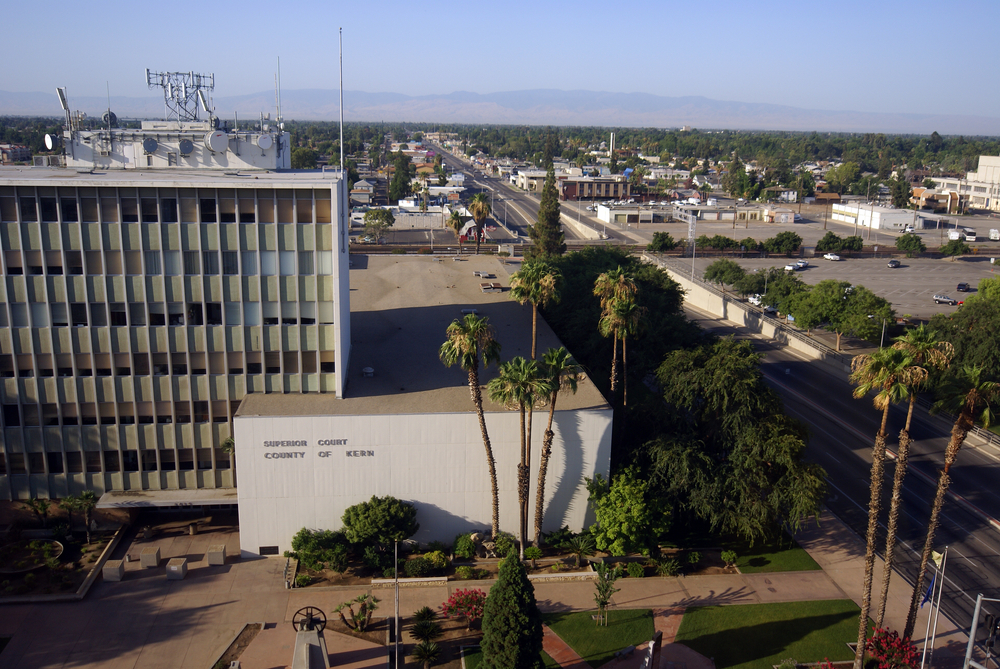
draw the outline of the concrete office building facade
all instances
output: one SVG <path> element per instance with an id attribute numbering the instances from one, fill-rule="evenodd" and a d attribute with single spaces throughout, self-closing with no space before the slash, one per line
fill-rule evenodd
<path id="1" fill-rule="evenodd" d="M 66 169 L 0 169 L 0 415 L 0 498 L 61 497 L 82 491 L 207 489 L 234 486 L 232 460 L 221 448 L 238 405 L 247 393 L 314 393 L 342 396 L 350 342 L 346 184 L 337 174 L 260 172 L 240 175 L 217 170 L 109 171 L 103 174 Z"/>

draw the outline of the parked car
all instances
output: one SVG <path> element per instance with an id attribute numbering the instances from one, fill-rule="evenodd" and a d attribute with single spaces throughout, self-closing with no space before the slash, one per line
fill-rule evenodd
<path id="1" fill-rule="evenodd" d="M 777 313 L 776 307 L 768 305 L 763 307 L 763 311 L 765 315 L 771 316 L 775 316 Z"/>
<path id="2" fill-rule="evenodd" d="M 827 260 L 834 261 L 838 261 L 841 259 L 839 255 L 832 253 L 826 253 L 823 257 Z"/>
<path id="3" fill-rule="evenodd" d="M 784 268 L 785 271 L 791 271 L 789 272 L 795 271 L 799 268 L 797 264 L 787 264 Z"/>
<path id="4" fill-rule="evenodd" d="M 808 267 L 809 265 L 808 261 L 804 260 L 805 259 L 801 259 L 797 261 L 796 261 L 795 265 L 800 269 L 804 269 Z"/>
<path id="5" fill-rule="evenodd" d="M 970 287 L 969 283 L 963 282 L 957 283 L 956 290 L 958 292 L 970 292 Z"/>
<path id="6" fill-rule="evenodd" d="M 957 301 L 949 296 L 941 294 L 935 294 L 932 298 L 936 304 L 942 304 L 957 305 Z"/>
<path id="7" fill-rule="evenodd" d="M 899 268 L 901 265 L 900 261 L 895 259 L 891 259 L 887 264 L 887 268 Z"/>
<path id="8" fill-rule="evenodd" d="M 762 296 L 759 294 L 754 294 L 747 297 L 747 301 L 751 304 L 755 306 L 760 306 L 761 304 Z"/>
<path id="9" fill-rule="evenodd" d="M 913 225 L 907 225 L 904 230 L 905 233 L 914 233 L 915 229 Z"/>

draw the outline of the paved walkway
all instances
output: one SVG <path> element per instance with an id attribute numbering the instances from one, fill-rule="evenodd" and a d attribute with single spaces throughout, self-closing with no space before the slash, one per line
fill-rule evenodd
<path id="1" fill-rule="evenodd" d="M 225 566 L 209 566 L 204 556 L 208 545 L 225 543 L 231 555 L 238 555 L 238 531 L 234 528 L 219 527 L 191 536 L 178 529 L 120 547 L 135 557 L 144 546 L 160 546 L 163 563 L 156 569 L 141 569 L 137 561 L 128 563 L 123 582 L 97 582 L 84 602 L 60 604 L 24 604 L 0 607 L 0 635 L 13 637 L 0 656 L 0 668 L 35 669 L 62 668 L 126 669 L 210 667 L 248 621 L 268 623 L 241 658 L 246 669 L 280 668 L 291 662 L 291 617 L 303 606 L 318 606 L 329 613 L 340 603 L 370 590 L 366 587 L 286 590 L 282 578 L 284 558 L 230 559 Z M 709 669 L 683 645 L 671 643 L 684 609 L 694 606 L 850 598 L 859 602 L 864 566 L 864 543 L 833 516 L 824 515 L 819 526 L 811 522 L 796 538 L 825 571 L 695 576 L 678 578 L 622 579 L 612 604 L 617 607 L 657 609 L 656 626 L 664 632 L 661 668 Z M 537 583 L 536 596 L 542 611 L 580 611 L 593 609 L 593 582 Z M 354 669 L 384 666 L 384 654 L 376 648 L 362 647 L 351 636 L 326 634 L 330 654 Z M 965 635 L 943 617 L 939 624 L 934 665 L 943 669 L 959 666 L 966 641 Z M 444 586 L 400 589 L 400 611 L 406 614 L 426 605 L 437 609 L 455 587 L 469 585 L 452 583 Z M 898 575 L 891 582 L 887 621 L 890 628 L 902 629 L 911 587 Z M 189 559 L 189 573 L 184 581 L 166 581 L 165 560 L 180 555 Z M 919 613 L 916 629 L 918 646 L 924 631 L 929 606 Z M 385 610 L 392 607 L 391 589 L 378 591 Z M 874 592 L 878 593 L 882 564 L 877 563 Z M 630 669 L 622 659 L 617 667 Z"/>

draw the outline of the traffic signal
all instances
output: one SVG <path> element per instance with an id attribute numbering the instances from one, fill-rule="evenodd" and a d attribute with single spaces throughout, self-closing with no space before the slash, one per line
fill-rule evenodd
<path id="1" fill-rule="evenodd" d="M 986 633 L 985 648 L 990 649 L 993 647 L 998 635 L 1000 635 L 1000 617 L 990 614 L 986 614 L 984 628 L 985 626 Z"/>

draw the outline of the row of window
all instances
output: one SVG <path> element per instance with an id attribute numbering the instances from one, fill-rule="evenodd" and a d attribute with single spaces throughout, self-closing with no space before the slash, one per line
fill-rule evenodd
<path id="1" fill-rule="evenodd" d="M 222 449 L 163 449 L 165 450 L 84 451 L 0 454 L 0 475 L 139 472 L 143 472 L 213 470 L 212 456 L 214 450 L 215 460 L 215 469 L 224 470 L 231 468 L 230 457 Z"/>
<path id="2" fill-rule="evenodd" d="M 332 302 L 264 302 L 202 302 L 98 303 L 34 303 L 10 302 L 10 318 L 4 308 L 0 307 L 0 327 L 91 327 L 156 326 L 197 326 L 204 325 L 213 326 L 308 325 L 333 323 L 334 311 Z"/>
<path id="3" fill-rule="evenodd" d="M 218 275 L 307 276 L 333 274 L 333 251 L 292 251 L 146 251 L 105 251 L 106 269 L 100 251 L 89 251 L 82 255 L 80 251 L 66 251 L 66 268 L 59 251 L 37 252 L 28 252 L 26 265 L 19 251 L 5 251 L 6 274 L 11 275 L 24 275 L 26 266 L 28 275 L 64 275 L 84 275 L 123 275 L 214 276 Z"/>
<path id="4" fill-rule="evenodd" d="M 18 404 L 2 404 L 3 427 L 51 427 L 66 426 L 182 424 L 228 423 L 239 407 L 241 400 L 216 400 L 212 401 L 141 402 L 103 403 L 83 403 L 78 406 L 73 403 L 59 405 L 48 403 L 22 405 L 19 410 Z M 116 420 L 116 408 L 119 414 Z"/>

